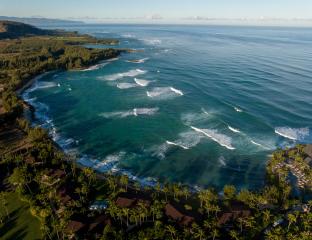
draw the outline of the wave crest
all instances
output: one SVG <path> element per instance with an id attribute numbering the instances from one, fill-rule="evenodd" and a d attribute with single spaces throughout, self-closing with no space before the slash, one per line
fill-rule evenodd
<path id="1" fill-rule="evenodd" d="M 99 114 L 99 116 L 106 118 L 125 118 L 131 116 L 148 115 L 153 115 L 157 113 L 159 109 L 160 108 L 135 108 L 131 110 L 124 111 L 108 112 Z"/>
<path id="2" fill-rule="evenodd" d="M 191 128 L 195 131 L 203 134 L 214 141 L 230 150 L 234 150 L 235 149 L 232 145 L 232 139 L 229 137 L 223 134 L 218 133 L 218 131 L 213 129 L 201 129 L 191 126 Z"/>
<path id="3" fill-rule="evenodd" d="M 103 79 L 109 81 L 115 81 L 119 79 L 121 79 L 125 77 L 134 77 L 140 75 L 145 74 L 147 71 L 139 69 L 135 69 L 133 70 L 129 70 L 131 71 L 121 73 L 113 74 L 107 76 L 101 77 L 98 79 Z"/>
<path id="4" fill-rule="evenodd" d="M 175 97 L 178 95 L 178 96 L 182 96 L 183 94 L 184 93 L 180 90 L 176 89 L 172 87 L 157 87 L 151 90 L 152 91 L 147 91 L 146 93 L 148 97 L 153 98 L 159 98 L 163 99 Z"/>
<path id="5" fill-rule="evenodd" d="M 151 82 L 143 79 L 134 78 L 135 83 L 142 87 L 145 87 L 149 85 L 150 83 Z"/>
<path id="6" fill-rule="evenodd" d="M 298 128 L 282 127 L 279 127 L 275 128 L 275 133 L 283 137 L 293 140 L 302 140 L 306 137 L 309 136 L 310 132 L 309 128 Z"/>

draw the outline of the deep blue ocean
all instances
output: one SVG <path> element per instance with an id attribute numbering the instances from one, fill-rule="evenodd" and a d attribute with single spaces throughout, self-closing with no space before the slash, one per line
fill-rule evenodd
<path id="1" fill-rule="evenodd" d="M 23 94 L 25 99 L 35 106 L 37 119 L 33 122 L 48 129 L 51 135 L 68 153 L 76 155 L 81 164 L 92 167 L 100 171 L 122 172 L 145 183 L 151 183 L 155 180 L 186 183 L 195 186 L 214 186 L 220 189 L 225 184 L 233 184 L 239 188 L 245 187 L 255 189 L 262 186 L 265 180 L 265 166 L 274 149 L 312 141 L 312 28 L 209 26 L 142 25 L 83 25 L 66 29 L 90 34 L 100 38 L 118 38 L 121 44 L 113 47 L 134 49 L 138 52 L 122 54 L 119 58 L 104 62 L 83 71 L 53 72 L 44 76 Z M 106 48 L 111 46 L 91 45 L 87 47 Z"/>

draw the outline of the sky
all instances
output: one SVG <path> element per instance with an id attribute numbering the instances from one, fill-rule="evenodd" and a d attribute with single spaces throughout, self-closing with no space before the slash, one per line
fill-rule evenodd
<path id="1" fill-rule="evenodd" d="M 0 15 L 7 16 L 28 17 L 32 16 L 52 18 L 71 19 L 79 19 L 91 22 L 121 22 L 125 21 L 144 22 L 175 22 L 196 21 L 201 22 L 218 20 L 219 21 L 225 20 L 234 21 L 240 20 L 255 21 L 271 20 L 278 21 L 291 21 L 301 19 L 308 19 L 312 21 L 312 0 L 0 0 Z"/>

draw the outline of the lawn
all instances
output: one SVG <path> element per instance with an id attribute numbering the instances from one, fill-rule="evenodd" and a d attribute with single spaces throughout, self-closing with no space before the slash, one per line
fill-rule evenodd
<path id="1" fill-rule="evenodd" d="M 41 239 L 40 222 L 37 218 L 33 217 L 30 213 L 29 208 L 27 203 L 23 202 L 19 199 L 18 194 L 10 191 L 7 198 L 9 214 L 10 218 L 2 225 L 0 225 L 0 240 L 32 240 Z M 4 209 L 0 209 L 1 213 L 5 210 Z"/>

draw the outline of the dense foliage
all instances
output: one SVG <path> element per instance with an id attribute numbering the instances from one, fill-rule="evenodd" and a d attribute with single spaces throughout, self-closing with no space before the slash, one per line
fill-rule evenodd
<path id="1" fill-rule="evenodd" d="M 299 196 L 292 196 L 293 187 L 288 179 L 289 168 L 293 165 L 305 172 L 307 178 L 311 177 L 311 169 L 304 162 L 303 145 L 290 150 L 278 150 L 273 156 L 267 167 L 268 181 L 265 187 L 256 193 L 245 189 L 238 190 L 233 186 L 224 186 L 222 193 L 217 193 L 215 189 L 210 188 L 194 192 L 187 186 L 175 183 L 157 183 L 154 187 L 142 186 L 137 182 L 132 182 L 124 175 L 97 174 L 93 169 L 78 167 L 76 159 L 61 152 L 50 139 L 46 131 L 38 127 L 31 128 L 28 121 L 21 117 L 23 103 L 17 96 L 14 91 L 25 84 L 36 75 L 54 69 L 78 69 L 108 58 L 116 56 L 119 52 L 111 49 L 105 50 L 88 49 L 77 45 L 85 42 L 91 37 L 81 36 L 62 37 L 48 36 L 35 37 L 1 41 L 0 56 L 0 82 L 3 86 L 1 102 L 6 113 L 14 113 L 9 121 L 0 126 L 0 144 L 5 131 L 18 133 L 21 144 L 17 147 L 10 144 L 0 147 L 0 229 L 8 223 L 11 217 L 7 209 L 6 191 L 17 191 L 22 200 L 28 203 L 31 214 L 41 221 L 42 239 L 197 239 L 312 239 L 312 202 L 307 200 L 309 189 L 303 188 Z M 96 199 L 108 205 L 100 210 L 90 208 Z M 10 187 L 2 188 L 3 184 Z"/>

